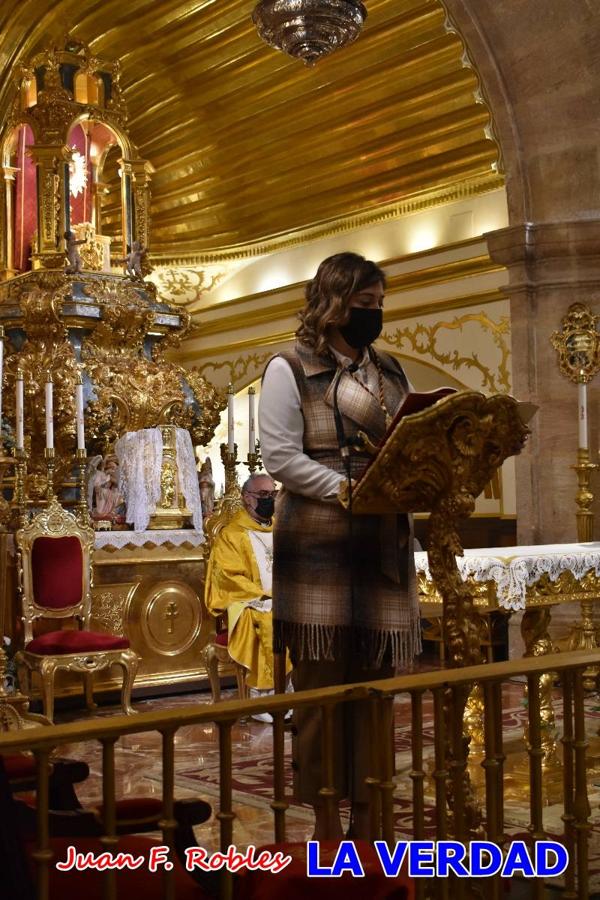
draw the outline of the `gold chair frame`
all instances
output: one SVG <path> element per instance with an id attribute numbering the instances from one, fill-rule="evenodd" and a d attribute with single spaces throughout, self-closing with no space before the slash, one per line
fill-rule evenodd
<path id="1" fill-rule="evenodd" d="M 213 702 L 220 702 L 220 678 L 226 675 L 235 674 L 239 698 L 241 700 L 247 699 L 248 693 L 246 683 L 246 669 L 230 657 L 227 646 L 216 644 L 216 635 L 211 637 L 201 653 L 207 670 Z M 235 513 L 243 506 L 239 489 L 230 495 L 223 498 L 219 507 L 205 522 L 206 546 L 209 553 L 219 532 L 227 525 Z"/>
<path id="2" fill-rule="evenodd" d="M 25 649 L 33 637 L 33 626 L 36 619 L 78 619 L 80 630 L 90 630 L 91 611 L 92 563 L 94 544 L 94 531 L 89 527 L 81 524 L 76 516 L 66 510 L 54 499 L 24 527 L 16 532 L 18 583 L 21 599 Z M 94 673 L 118 664 L 123 670 L 121 701 L 123 710 L 127 715 L 135 712 L 131 705 L 131 693 L 140 658 L 132 649 L 89 651 L 51 655 L 36 654 L 22 649 L 15 656 L 20 687 L 26 694 L 31 695 L 31 675 L 36 672 L 40 679 L 44 714 L 52 723 L 54 707 L 54 674 L 59 670 L 82 674 L 87 709 L 94 709 L 93 692 Z M 79 540 L 82 552 L 82 586 L 81 599 L 77 604 L 57 609 L 38 605 L 35 600 L 33 590 L 32 554 L 35 540 L 41 537 L 59 538 L 75 537 Z"/>

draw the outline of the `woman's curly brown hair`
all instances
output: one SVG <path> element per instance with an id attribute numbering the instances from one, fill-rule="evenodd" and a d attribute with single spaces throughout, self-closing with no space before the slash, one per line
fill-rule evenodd
<path id="1" fill-rule="evenodd" d="M 296 333 L 297 339 L 320 355 L 326 355 L 329 339 L 329 329 L 347 323 L 349 316 L 348 302 L 352 295 L 379 282 L 385 287 L 386 280 L 383 272 L 377 264 L 355 253 L 345 252 L 328 257 L 321 263 L 314 278 L 306 284 L 304 309 L 299 313 L 300 325 Z"/>

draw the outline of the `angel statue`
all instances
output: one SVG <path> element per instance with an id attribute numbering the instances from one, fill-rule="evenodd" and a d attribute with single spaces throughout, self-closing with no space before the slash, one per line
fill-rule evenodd
<path id="1" fill-rule="evenodd" d="M 203 519 L 204 521 L 213 514 L 215 503 L 215 484 L 212 472 L 212 464 L 209 456 L 201 466 L 198 473 L 198 478 Z"/>
<path id="2" fill-rule="evenodd" d="M 95 521 L 109 521 L 114 525 L 119 525 L 125 523 L 125 506 L 123 497 L 119 487 L 119 467 L 117 457 L 109 453 L 106 457 L 96 456 L 91 459 L 88 465 L 88 505 L 91 517 Z"/>
<path id="3" fill-rule="evenodd" d="M 131 248 L 125 258 L 116 262 L 124 265 L 124 274 L 128 275 L 133 278 L 143 278 L 142 265 L 142 260 L 146 255 L 147 251 L 140 242 L 136 240 L 132 244 Z"/>
<path id="4" fill-rule="evenodd" d="M 81 244 L 86 243 L 88 239 L 77 240 L 71 231 L 65 231 L 64 236 L 66 243 L 66 254 L 68 262 L 68 266 L 65 270 L 67 274 L 79 274 L 82 270 L 82 261 L 77 247 Z"/>

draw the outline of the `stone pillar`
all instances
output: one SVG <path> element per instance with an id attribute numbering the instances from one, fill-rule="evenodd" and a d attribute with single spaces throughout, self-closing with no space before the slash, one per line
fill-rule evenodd
<path id="1" fill-rule="evenodd" d="M 571 467 L 577 460 L 577 386 L 560 374 L 555 351 L 550 342 L 551 334 L 560 328 L 563 317 L 572 303 L 582 302 L 600 316 L 600 219 L 519 225 L 486 234 L 490 257 L 508 268 L 509 283 L 504 289 L 510 300 L 511 316 L 514 396 L 537 403 L 539 410 L 530 424 L 532 434 L 524 451 L 516 460 L 517 538 L 520 545 L 576 541 L 576 476 Z M 596 379 L 589 384 L 588 400 L 590 460 L 597 463 L 600 437 L 600 380 Z M 600 505 L 595 500 L 596 538 L 600 537 Z M 596 472 L 590 484 L 593 494 L 600 494 L 600 481 Z"/>
<path id="2" fill-rule="evenodd" d="M 59 145 L 35 145 L 31 147 L 31 154 L 37 169 L 37 246 L 32 254 L 32 265 L 34 269 L 46 268 L 55 269 L 65 266 L 64 237 L 67 203 L 65 166 L 70 162 L 71 151 L 66 145 Z"/>

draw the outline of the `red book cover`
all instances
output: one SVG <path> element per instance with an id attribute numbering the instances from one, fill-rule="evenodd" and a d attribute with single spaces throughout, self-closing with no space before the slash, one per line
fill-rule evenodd
<path id="1" fill-rule="evenodd" d="M 452 387 L 442 387 L 426 392 L 410 392 L 406 397 L 393 420 L 390 430 L 404 417 L 408 415 L 423 411 L 438 401 L 458 391 Z"/>

